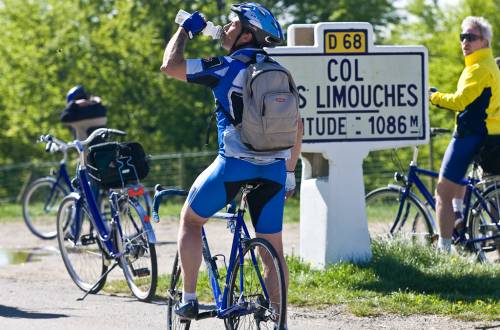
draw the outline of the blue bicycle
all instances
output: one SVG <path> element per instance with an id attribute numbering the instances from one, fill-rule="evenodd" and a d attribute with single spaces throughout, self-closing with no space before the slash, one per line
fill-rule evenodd
<path id="1" fill-rule="evenodd" d="M 284 329 L 286 316 L 286 288 L 284 271 L 274 247 L 267 240 L 260 238 L 251 238 L 244 221 L 244 214 L 247 206 L 246 195 L 253 189 L 257 187 L 259 183 L 252 183 L 243 187 L 240 194 L 241 198 L 238 209 L 234 203 L 228 211 L 215 214 L 213 218 L 225 220 L 233 236 L 232 246 L 228 266 L 224 255 L 211 255 L 205 231 L 202 227 L 202 253 L 212 290 L 215 303 L 213 306 L 206 306 L 205 311 L 198 314 L 197 320 L 214 317 L 223 319 L 227 329 Z M 180 320 L 174 312 L 174 307 L 182 299 L 182 279 L 178 253 L 174 261 L 168 292 L 168 308 L 167 315 L 168 329 L 189 329 L 191 321 Z M 184 190 L 169 189 L 165 190 L 157 185 L 153 205 L 153 219 L 159 222 L 158 209 L 162 196 L 187 195 Z M 224 262 L 224 269 L 218 269 L 217 263 L 218 259 Z M 225 278 L 222 291 L 219 283 Z"/>
<path id="2" fill-rule="evenodd" d="M 58 208 L 63 198 L 74 190 L 66 167 L 68 156 L 67 144 L 53 137 L 50 141 L 45 140 L 45 136 L 41 136 L 39 142 L 46 142 L 46 151 L 51 153 L 62 152 L 64 158 L 60 161 L 58 170 L 51 172 L 52 176 L 42 177 L 30 183 L 24 192 L 22 199 L 22 208 L 24 221 L 31 232 L 38 237 L 44 239 L 51 239 L 55 238 L 57 233 L 55 223 Z"/>
<path id="3" fill-rule="evenodd" d="M 102 163 L 92 165 L 98 167 L 91 185 L 89 179 L 89 169 L 91 165 L 86 162 L 84 148 L 99 136 L 105 137 L 111 134 L 124 135 L 124 132 L 112 129 L 97 129 L 84 141 L 75 141 L 68 144 L 68 148 L 77 149 L 80 158 L 77 178 L 74 182 L 75 190 L 63 199 L 59 208 L 57 218 L 57 233 L 58 243 L 65 266 L 74 283 L 86 293 L 81 299 L 85 298 L 90 293 L 98 293 L 104 285 L 108 274 L 118 265 L 122 268 L 126 281 L 132 292 L 139 300 L 145 301 L 150 300 L 155 293 L 157 282 L 156 238 L 146 210 L 142 207 L 137 198 L 138 191 L 135 187 L 127 188 L 131 183 L 143 178 L 147 173 L 139 170 L 146 161 L 144 153 L 138 155 L 130 152 L 131 146 L 113 142 L 96 145 L 89 149 L 89 158 L 98 152 L 102 152 L 95 160 Z M 100 188 L 108 191 L 110 214 L 109 219 L 99 209 L 95 191 Z M 98 171 L 101 166 L 108 172 Z"/>
<path id="4" fill-rule="evenodd" d="M 50 135 L 42 135 L 38 142 L 46 143 L 45 151 L 53 153 L 61 152 L 64 158 L 60 161 L 58 169 L 52 171 L 50 176 L 40 178 L 30 183 L 24 191 L 22 199 L 22 208 L 24 221 L 31 232 L 38 237 L 44 239 L 52 239 L 56 237 L 57 232 L 55 222 L 59 206 L 65 196 L 74 191 L 69 174 L 67 170 L 68 150 L 68 144 Z M 141 203 L 145 208 L 149 217 L 151 213 L 151 199 L 148 193 L 143 186 L 138 185 L 134 194 L 141 200 Z M 98 204 L 101 212 L 109 214 L 109 209 L 107 201 L 107 197 L 108 193 L 106 189 L 100 189 L 98 195 Z"/>
<path id="5" fill-rule="evenodd" d="M 399 185 L 390 184 L 386 187 L 376 189 L 366 194 L 366 207 L 369 230 L 372 238 L 382 236 L 399 237 L 426 244 L 434 241 L 437 237 L 437 229 L 432 212 L 435 208 L 435 199 L 418 176 L 422 175 L 437 178 L 439 173 L 420 168 L 417 166 L 418 147 L 414 147 L 413 159 L 410 164 L 406 175 L 396 172 L 394 176 Z M 500 262 L 500 181 L 498 177 L 491 177 L 479 179 L 479 167 L 474 161 L 470 175 L 460 183 L 466 187 L 464 199 L 464 227 L 456 228 L 453 234 L 453 243 L 464 250 L 476 253 L 481 262 Z M 437 129 L 432 129 L 430 134 L 449 133 L 449 130 Z M 419 194 L 415 193 L 414 186 Z M 419 196 L 423 197 L 424 203 Z"/>

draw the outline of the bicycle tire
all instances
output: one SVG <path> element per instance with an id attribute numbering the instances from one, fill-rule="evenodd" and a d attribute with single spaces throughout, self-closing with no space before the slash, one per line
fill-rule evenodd
<path id="1" fill-rule="evenodd" d="M 83 291 L 94 294 L 100 291 L 105 284 L 106 278 L 105 276 L 93 290 L 90 290 L 101 276 L 106 272 L 107 268 L 105 257 L 98 235 L 92 224 L 87 208 L 82 201 L 71 195 L 64 198 L 59 208 L 57 219 L 57 238 L 60 251 L 64 264 L 69 275 L 75 284 Z M 81 204 L 77 215 L 77 204 Z"/>
<path id="2" fill-rule="evenodd" d="M 487 239 L 489 237 L 500 234 L 500 186 L 490 186 L 481 195 L 491 216 L 485 210 L 480 200 L 476 201 L 469 212 L 469 222 L 467 230 L 469 237 L 473 240 L 486 238 L 486 240 L 473 243 L 471 245 L 478 258 L 479 261 L 485 263 L 496 263 L 500 262 L 500 238 L 492 239 Z"/>
<path id="3" fill-rule="evenodd" d="M 252 310 L 253 305 L 258 307 L 251 314 L 245 311 L 238 315 L 230 315 L 225 321 L 227 329 L 235 330 L 238 329 L 260 329 L 262 321 L 268 324 L 268 328 L 284 329 L 286 318 L 286 293 L 285 276 L 283 268 L 276 252 L 272 245 L 267 240 L 260 238 L 254 238 L 245 243 L 245 247 L 243 251 L 243 266 L 240 265 L 240 255 L 236 258 L 232 268 L 228 270 L 231 274 L 229 288 L 228 307 L 241 304 L 245 304 L 244 309 Z M 273 269 L 266 275 L 275 274 L 273 280 L 276 285 L 265 285 L 266 289 L 270 291 L 270 287 L 274 287 L 279 292 L 274 292 L 274 298 L 267 298 L 260 279 L 264 279 L 264 275 L 261 258 L 264 253 L 271 262 Z M 244 287 L 243 292 L 240 292 L 240 275 L 243 268 Z M 252 289 L 253 285 L 256 289 Z"/>
<path id="4" fill-rule="evenodd" d="M 24 221 L 30 231 L 36 236 L 42 239 L 52 239 L 56 237 L 57 233 L 55 220 L 57 216 L 58 209 L 60 204 L 67 193 L 57 182 L 53 177 L 44 177 L 31 182 L 26 189 L 22 198 L 22 209 Z M 52 189 L 54 189 L 52 194 Z"/>
<path id="5" fill-rule="evenodd" d="M 175 315 L 174 309 L 177 303 L 181 300 L 182 296 L 182 284 L 181 269 L 179 261 L 178 251 L 175 256 L 170 279 L 170 283 L 169 288 L 167 294 L 167 330 L 189 330 L 191 321 L 187 320 L 182 322 L 176 314 Z"/>
<path id="6" fill-rule="evenodd" d="M 390 186 L 376 189 L 367 194 L 365 198 L 368 227 L 371 239 L 377 239 L 386 237 L 393 238 L 399 238 L 426 245 L 432 242 L 434 235 L 434 231 L 428 210 L 414 194 L 410 193 L 405 200 L 399 219 L 396 219 L 398 211 L 400 206 L 403 187 L 395 186 Z M 394 228 L 391 233 L 392 226 Z"/>
<path id="7" fill-rule="evenodd" d="M 119 261 L 128 285 L 135 297 L 141 301 L 150 301 L 156 292 L 158 278 L 157 265 L 157 258 L 155 244 L 150 242 L 146 231 L 140 218 L 141 214 L 136 205 L 127 198 L 128 203 L 120 206 L 120 221 L 121 233 L 119 233 L 119 251 L 124 253 Z"/>

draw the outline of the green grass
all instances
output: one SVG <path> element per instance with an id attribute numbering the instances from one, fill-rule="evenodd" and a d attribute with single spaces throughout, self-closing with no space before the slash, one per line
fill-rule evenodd
<path id="1" fill-rule="evenodd" d="M 1 203 L 0 206 L 0 223 L 10 222 L 17 221 L 23 221 L 21 204 L 9 203 Z"/>
<path id="2" fill-rule="evenodd" d="M 295 257 L 288 257 L 290 276 L 289 303 L 296 306 L 305 306 L 319 308 L 333 304 L 346 306 L 348 311 L 358 316 L 373 316 L 387 314 L 409 315 L 416 314 L 428 314 L 446 316 L 464 320 L 500 320 L 500 265 L 483 265 L 463 257 L 439 255 L 431 248 L 412 246 L 403 242 L 391 241 L 380 241 L 373 244 L 373 259 L 365 265 L 356 265 L 348 263 L 341 263 L 329 266 L 326 270 L 315 270 Z M 209 288 L 206 273 L 202 272 L 199 279 L 197 292 L 202 301 L 211 301 L 212 294 Z M 159 297 L 164 300 L 169 280 L 169 275 L 161 275 L 158 289 Z M 105 289 L 114 292 L 129 292 L 124 281 L 115 281 Z"/>

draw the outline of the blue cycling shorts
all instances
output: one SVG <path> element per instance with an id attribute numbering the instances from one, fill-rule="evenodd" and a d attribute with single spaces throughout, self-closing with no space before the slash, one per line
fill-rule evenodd
<path id="1" fill-rule="evenodd" d="M 197 177 L 189 192 L 187 202 L 195 213 L 201 217 L 208 218 L 223 208 L 234 199 L 241 187 L 250 182 L 257 182 L 261 184 L 249 193 L 247 197 L 250 215 L 256 232 L 264 234 L 278 233 L 282 230 L 286 174 L 285 160 L 278 160 L 270 164 L 262 165 L 249 162 L 241 159 L 219 155 L 211 165 Z"/>
<path id="2" fill-rule="evenodd" d="M 474 157 L 477 153 L 483 141 L 484 137 L 480 136 L 472 136 L 458 137 L 454 136 L 447 147 L 442 163 L 440 171 L 440 175 L 457 184 L 461 184 L 461 180 L 464 178 L 469 166 L 472 162 Z"/>

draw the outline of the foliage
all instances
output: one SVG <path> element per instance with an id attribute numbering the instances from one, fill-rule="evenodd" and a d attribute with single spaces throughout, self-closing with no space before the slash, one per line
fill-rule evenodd
<path id="1" fill-rule="evenodd" d="M 100 95 L 108 108 L 110 126 L 126 130 L 129 134 L 128 139 L 141 141 L 149 153 L 198 150 L 203 148 L 208 118 L 213 108 L 213 97 L 208 89 L 167 78 L 159 70 L 165 45 L 177 28 L 174 18 L 179 8 L 189 11 L 199 10 L 219 25 L 227 21 L 228 3 L 224 1 L 199 0 L 188 3 L 178 0 L 38 0 L 3 0 L 0 8 L 1 42 L 0 83 L 0 165 L 48 157 L 40 152 L 41 148 L 33 143 L 39 134 L 50 133 L 69 139 L 71 134 L 58 122 L 66 91 L 75 84 L 84 84 L 91 93 Z M 462 19 L 468 15 L 482 15 L 489 19 L 495 32 L 500 30 L 499 2 L 494 0 L 461 0 L 458 4 L 442 6 L 440 1 L 409 0 L 403 10 L 396 8 L 392 0 L 346 0 L 332 1 L 262 0 L 263 4 L 270 6 L 286 27 L 290 23 L 312 23 L 320 21 L 368 21 L 374 25 L 378 44 L 420 44 L 427 47 L 429 54 L 429 84 L 447 92 L 453 92 L 463 66 L 463 59 L 457 37 Z M 203 57 L 222 54 L 222 50 L 212 41 L 202 37 L 193 42 L 188 42 L 186 57 Z M 430 118 L 432 126 L 453 128 L 453 113 L 431 107 Z M 392 163 L 390 151 L 372 153 L 365 163 L 365 169 Z M 447 138 L 435 142 L 435 169 L 446 147 Z M 408 164 L 411 152 L 399 153 L 403 164 Z M 422 147 L 423 164 L 428 164 L 429 150 Z M 493 53 L 499 53 L 499 38 L 493 38 Z M 383 179 L 374 176 L 367 179 L 372 186 Z M 216 139 L 211 138 L 209 149 L 216 149 Z"/>
<path id="2" fill-rule="evenodd" d="M 0 106 L 2 119 L 0 125 L 0 163 L 8 163 L 28 159 L 39 150 L 33 143 L 39 134 L 50 133 L 69 139 L 69 133 L 60 125 L 54 125 L 64 105 L 66 91 L 75 84 L 82 84 L 93 94 L 100 95 L 109 110 L 110 126 L 127 130 L 130 139 L 137 139 L 144 143 L 148 152 L 188 150 L 200 147 L 207 117 L 213 102 L 207 90 L 194 87 L 186 89 L 183 83 L 167 79 L 159 70 L 166 40 L 176 26 L 171 23 L 178 9 L 184 5 L 182 1 L 157 2 L 154 6 L 145 1 L 82 0 L 77 2 L 52 0 L 31 1 L 27 0 L 5 0 L 0 10 L 0 25 L 4 28 L 0 37 L 2 62 L 0 66 Z M 214 45 L 204 39 L 187 49 L 188 56 L 200 56 L 214 52 Z M 213 11 L 213 5 L 206 4 L 199 7 L 207 12 Z"/>
<path id="3" fill-rule="evenodd" d="M 109 126 L 127 130 L 129 139 L 142 141 L 149 153 L 201 149 L 203 145 L 207 118 L 213 109 L 213 100 L 209 90 L 170 79 L 159 72 L 164 46 L 177 27 L 173 21 L 178 9 L 199 10 L 218 23 L 225 22 L 227 8 L 224 1 L 193 1 L 188 5 L 183 1 L 105 0 L 39 0 L 4 0 L 0 9 L 0 22 L 3 32 L 0 36 L 2 62 L 0 68 L 0 164 L 15 163 L 45 156 L 40 153 L 41 147 L 34 144 L 36 137 L 44 132 L 70 139 L 69 131 L 57 123 L 64 104 L 64 96 L 69 87 L 82 83 L 92 94 L 101 96 L 108 109 Z M 371 1 L 341 1 L 337 2 L 317 1 L 307 5 L 300 1 L 281 1 L 276 4 L 263 2 L 294 22 L 310 22 L 320 20 L 368 20 L 379 26 L 395 21 L 391 3 L 385 0 Z M 211 41 L 201 38 L 195 42 L 188 42 L 187 58 L 221 54 L 221 50 Z M 215 149 L 216 142 L 213 138 L 210 149 Z"/>

